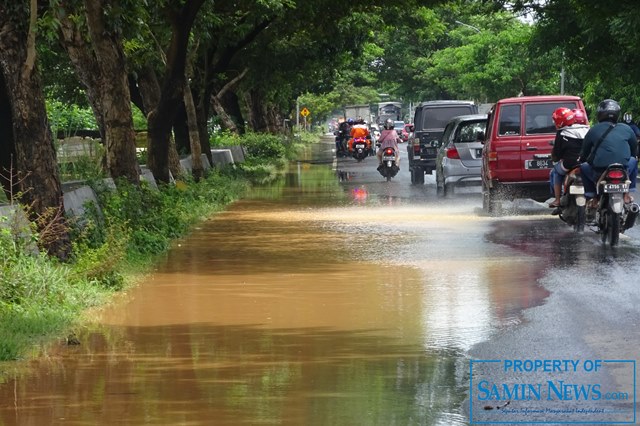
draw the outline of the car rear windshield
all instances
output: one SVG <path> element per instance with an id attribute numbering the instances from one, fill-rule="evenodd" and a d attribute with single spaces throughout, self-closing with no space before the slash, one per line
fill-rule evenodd
<path id="1" fill-rule="evenodd" d="M 485 132 L 487 120 L 478 120 L 480 121 L 465 122 L 460 125 L 454 142 L 460 142 L 464 143 L 471 142 L 476 142 L 478 139 L 478 132 Z"/>
<path id="2" fill-rule="evenodd" d="M 576 108 L 576 102 L 559 102 L 555 103 L 533 104 L 527 104 L 525 107 L 526 125 L 525 134 L 545 134 L 556 133 L 556 129 L 552 118 L 552 114 L 555 109 L 562 107 L 572 109 Z"/>
<path id="3" fill-rule="evenodd" d="M 469 114 L 473 112 L 471 105 L 463 105 L 459 106 L 425 108 L 422 113 L 422 129 L 443 129 L 452 118 L 456 116 Z"/>
<path id="4" fill-rule="evenodd" d="M 394 129 L 399 130 L 404 128 L 405 123 L 402 121 L 395 121 L 394 124 Z"/>

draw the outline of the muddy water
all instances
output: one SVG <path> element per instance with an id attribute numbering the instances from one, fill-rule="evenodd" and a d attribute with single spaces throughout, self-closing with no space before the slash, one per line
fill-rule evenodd
<path id="1" fill-rule="evenodd" d="M 95 315 L 95 324 L 78 331 L 81 346 L 54 345 L 27 369 L 0 386 L 0 425 L 231 425 L 252 424 L 323 425 L 446 425 L 467 424 L 460 405 L 465 398 L 469 370 L 464 351 L 501 328 L 521 322 L 520 309 L 540 303 L 547 294 L 535 284 L 539 269 L 536 260 L 493 245 L 484 238 L 490 222 L 475 215 L 473 205 L 459 202 L 447 209 L 364 203 L 355 192 L 343 188 L 330 168 L 305 164 L 295 169 L 282 183 L 264 189 L 201 225 L 190 237 L 178 242 L 149 278 L 112 306 Z"/>

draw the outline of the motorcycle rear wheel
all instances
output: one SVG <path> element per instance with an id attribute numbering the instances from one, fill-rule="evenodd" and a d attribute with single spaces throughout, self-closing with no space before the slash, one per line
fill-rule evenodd
<path id="1" fill-rule="evenodd" d="M 584 230 L 586 219 L 586 210 L 585 206 L 577 206 L 576 209 L 577 209 L 576 216 L 576 221 L 574 225 L 574 231 L 580 233 L 584 232 Z"/>
<path id="2" fill-rule="evenodd" d="M 606 244 L 608 242 L 612 248 L 617 245 L 619 241 L 620 229 L 620 214 L 611 211 L 607 211 L 605 219 L 605 229 L 603 229 L 602 242 Z"/>

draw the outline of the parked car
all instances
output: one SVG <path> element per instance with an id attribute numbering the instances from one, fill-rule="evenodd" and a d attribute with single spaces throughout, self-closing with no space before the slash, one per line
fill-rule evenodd
<path id="1" fill-rule="evenodd" d="M 407 148 L 408 152 L 409 172 L 410 170 L 412 184 L 423 184 L 425 173 L 431 174 L 435 170 L 437 153 L 440 139 L 448 122 L 455 116 L 479 113 L 477 107 L 472 101 L 449 100 L 425 101 L 416 106 L 414 116 L 413 137 L 409 141 Z"/>
<path id="2" fill-rule="evenodd" d="M 476 114 L 455 117 L 446 125 L 441 141 L 436 162 L 436 184 L 439 193 L 446 195 L 452 191 L 455 186 L 481 185 L 482 148 L 485 135 L 487 120 L 487 114 Z"/>
<path id="3" fill-rule="evenodd" d="M 404 121 L 394 121 L 394 129 L 403 142 L 406 142 L 408 139 L 408 133 L 405 128 L 405 124 Z"/>
<path id="4" fill-rule="evenodd" d="M 552 113 L 558 107 L 579 108 L 584 111 L 584 104 L 579 96 L 532 96 L 501 99 L 489 110 L 487 126 L 482 155 L 482 173 L 483 209 L 488 213 L 495 213 L 499 200 L 507 198 L 511 199 L 517 196 L 543 201 L 549 198 L 549 171 L 552 166 L 551 155 L 552 147 L 550 143 L 555 137 L 556 129 L 552 119 Z"/>

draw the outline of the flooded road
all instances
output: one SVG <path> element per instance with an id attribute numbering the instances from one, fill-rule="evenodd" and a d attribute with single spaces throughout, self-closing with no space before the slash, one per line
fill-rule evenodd
<path id="1" fill-rule="evenodd" d="M 498 220 L 479 215 L 480 193 L 463 193 L 447 199 L 437 198 L 434 186 L 410 187 L 406 170 L 390 183 L 383 182 L 371 164 L 330 164 L 327 145 L 309 161 L 297 163 L 282 182 L 259 190 L 202 224 L 189 237 L 177 242 L 150 277 L 95 316 L 95 323 L 78 332 L 81 346 L 54 345 L 39 359 L 0 386 L 0 425 L 240 425 L 244 424 L 329 425 L 468 425 L 464 404 L 469 384 L 469 353 L 476 347 L 527 323 L 522 310 L 545 304 L 550 293 L 540 282 L 553 268 L 579 265 L 597 249 L 596 244 L 567 258 L 557 258 L 553 241 L 539 237 L 542 231 L 562 232 L 561 224 L 546 217 L 509 217 Z M 630 259 L 635 253 L 633 246 L 620 256 Z"/>

